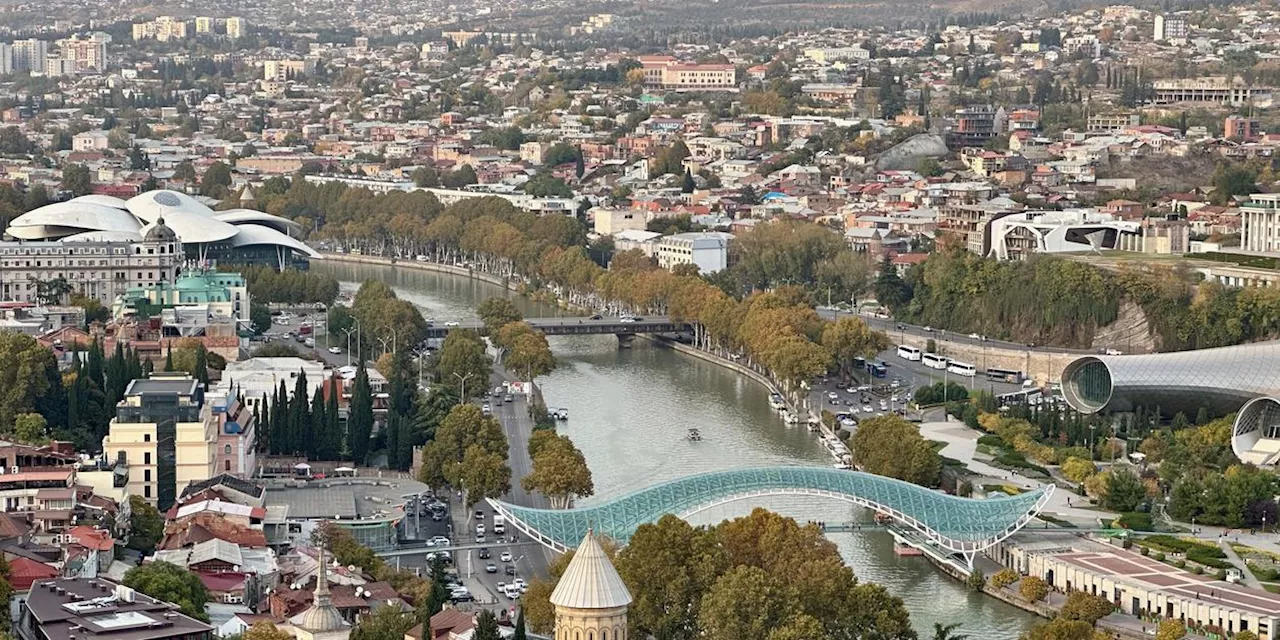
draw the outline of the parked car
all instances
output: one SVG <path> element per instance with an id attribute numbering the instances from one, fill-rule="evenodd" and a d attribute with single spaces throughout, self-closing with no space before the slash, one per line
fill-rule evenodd
<path id="1" fill-rule="evenodd" d="M 332 346 L 328 348 L 328 352 L 332 354 L 341 354 L 342 352 L 341 348 L 336 346 Z"/>

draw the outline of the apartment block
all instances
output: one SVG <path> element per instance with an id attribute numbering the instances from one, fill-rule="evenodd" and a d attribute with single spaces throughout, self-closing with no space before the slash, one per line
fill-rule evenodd
<path id="1" fill-rule="evenodd" d="M 226 20 L 226 35 L 231 38 L 239 38 L 244 36 L 247 26 L 243 18 L 237 17 L 228 17 Z"/>
<path id="2" fill-rule="evenodd" d="M 1229 79 L 1223 75 L 1210 77 L 1156 80 L 1153 84 L 1155 104 L 1171 104 L 1185 102 L 1240 106 L 1255 100 L 1271 98 L 1272 88 L 1251 85 L 1238 78 Z"/>
<path id="3" fill-rule="evenodd" d="M 684 63 L 671 56 L 641 56 L 640 60 L 644 73 L 645 87 L 664 89 L 717 89 L 732 88 L 736 86 L 736 68 L 730 64 L 698 64 Z"/>
<path id="4" fill-rule="evenodd" d="M 732 234 L 720 232 L 690 232 L 661 237 L 657 247 L 657 259 L 660 267 L 670 270 L 679 265 L 692 264 L 698 267 L 700 273 L 704 274 L 717 272 L 730 266 L 731 243 L 733 239 Z"/>
<path id="5" fill-rule="evenodd" d="M 26 39 L 12 42 L 14 71 L 32 71 L 43 72 L 44 64 L 49 52 L 49 42 L 36 39 Z"/>
<path id="6" fill-rule="evenodd" d="M 1185 42 L 1190 34 L 1190 28 L 1186 19 L 1181 17 L 1164 15 L 1157 15 L 1154 20 L 1154 29 L 1153 38 L 1158 41 L 1179 42 Z"/>
<path id="7" fill-rule="evenodd" d="M 213 31 L 213 17 L 197 17 L 195 20 L 195 32 L 198 34 L 211 34 Z"/>

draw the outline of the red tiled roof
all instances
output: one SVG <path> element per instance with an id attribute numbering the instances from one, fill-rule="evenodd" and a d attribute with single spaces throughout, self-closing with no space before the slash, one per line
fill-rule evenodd
<path id="1" fill-rule="evenodd" d="M 244 547 L 266 547 L 266 540 L 263 531 L 251 528 L 226 518 L 222 514 L 213 512 L 201 512 L 180 521 L 171 521 L 166 526 L 165 536 L 158 547 L 160 549 L 176 549 L 213 539 L 220 539 Z"/>
<path id="2" fill-rule="evenodd" d="M 53 578 L 57 578 L 59 574 L 58 570 L 50 565 L 26 558 L 20 557 L 9 561 L 11 586 L 17 591 L 26 591 L 30 589 L 34 581 Z"/>
<path id="3" fill-rule="evenodd" d="M 196 572 L 197 575 L 208 590 L 212 592 L 231 592 L 243 590 L 246 579 L 248 574 L 240 572 L 224 572 L 220 573 L 202 572 Z"/>
<path id="4" fill-rule="evenodd" d="M 80 546 L 101 551 L 110 551 L 114 546 L 114 541 L 108 532 L 88 526 L 78 526 L 70 529 L 67 533 L 75 538 Z"/>

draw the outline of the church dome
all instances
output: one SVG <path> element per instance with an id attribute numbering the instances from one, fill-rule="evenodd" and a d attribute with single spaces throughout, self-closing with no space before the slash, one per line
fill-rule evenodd
<path id="1" fill-rule="evenodd" d="M 150 226 L 146 231 L 144 237 L 144 242 L 175 242 L 177 239 L 175 232 L 169 227 L 165 225 L 163 217 L 158 217 L 154 225 Z"/>

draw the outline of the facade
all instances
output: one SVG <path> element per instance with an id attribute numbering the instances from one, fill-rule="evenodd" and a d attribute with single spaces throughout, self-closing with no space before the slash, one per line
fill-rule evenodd
<path id="1" fill-rule="evenodd" d="M 63 59 L 74 61 L 78 70 L 91 69 L 101 71 L 107 68 L 107 44 L 105 40 L 92 37 L 85 38 L 74 37 L 57 42 L 61 49 Z"/>
<path id="2" fill-rule="evenodd" d="M 1004 132 L 1007 118 L 1003 107 L 993 107 L 989 105 L 975 105 L 957 109 L 954 114 L 954 124 L 947 132 L 947 144 L 953 148 L 973 146 L 981 146 L 988 140 Z"/>
<path id="3" fill-rule="evenodd" d="M 226 20 L 226 35 L 231 38 L 239 38 L 243 36 L 247 27 L 243 18 L 237 17 L 228 17 Z"/>
<path id="4" fill-rule="evenodd" d="M 1224 133 L 1222 137 L 1244 141 L 1248 141 L 1253 140 L 1260 136 L 1262 132 L 1259 121 L 1255 119 L 1236 115 L 1228 115 L 1224 121 Z"/>
<path id="5" fill-rule="evenodd" d="M 1089 251 L 1117 250 L 1164 255 L 1186 253 L 1189 242 L 1189 226 L 1182 220 L 1145 219 L 1138 221 L 1125 221 L 1111 214 L 1087 209 L 1041 212 L 1023 212 L 998 218 L 990 223 L 991 246 L 988 255 L 999 260 L 1023 260 L 1034 254 Z"/>
<path id="6" fill-rule="evenodd" d="M 14 71 L 41 71 L 49 53 L 49 42 L 35 39 L 13 41 L 12 46 Z"/>
<path id="7" fill-rule="evenodd" d="M 1004 198 L 970 204 L 963 201 L 945 204 L 939 208 L 939 227 L 959 236 L 964 240 L 966 249 L 973 253 L 984 256 L 989 254 L 992 246 L 991 223 L 1002 218 L 1021 211 L 1022 206 L 1013 201 Z"/>
<path id="8" fill-rule="evenodd" d="M 149 315 L 162 310 L 179 310 L 172 313 L 176 324 L 182 320 L 180 311 L 186 308 L 198 308 L 204 315 L 205 322 L 196 323 L 201 326 L 221 322 L 235 323 L 239 326 L 246 326 L 250 321 L 250 296 L 245 278 L 240 273 L 215 271 L 203 268 L 196 268 L 183 273 L 171 283 L 158 283 L 129 289 L 112 303 L 113 317 L 120 319 L 132 313 Z"/>
<path id="9" fill-rule="evenodd" d="M 611 236 L 622 231 L 644 231 L 649 218 L 648 213 L 642 210 L 625 209 L 597 208 L 589 212 L 592 216 L 594 231 L 599 235 Z"/>
<path id="10" fill-rule="evenodd" d="M 17 637 L 22 640 L 211 640 L 213 627 L 178 612 L 178 605 L 157 600 L 124 586 L 99 578 L 60 578 L 54 580 L 38 581 L 33 584 L 27 597 L 21 604 L 13 624 Z"/>
<path id="11" fill-rule="evenodd" d="M 112 233 L 87 233 L 61 241 L 32 241 L 0 242 L 0 301 L 34 302 L 37 295 L 36 283 L 63 278 L 71 285 L 73 293 L 95 299 L 107 307 L 130 289 L 175 283 L 181 269 L 183 258 L 180 240 L 166 238 L 154 239 L 136 242 L 114 238 Z"/>
<path id="12" fill-rule="evenodd" d="M 859 61 L 869 60 L 871 56 L 869 50 L 859 47 L 827 47 L 823 48 L 813 48 L 804 50 L 804 56 L 809 59 L 820 64 L 826 64 L 834 62 L 850 60 Z"/>
<path id="13" fill-rule="evenodd" d="M 628 589 L 591 530 L 589 529 L 549 599 L 555 610 L 554 640 L 626 640 L 628 636 L 627 623 L 627 609 L 633 598 Z"/>
<path id="14" fill-rule="evenodd" d="M 1257 252 L 1280 252 L 1280 194 L 1268 194 L 1260 193 L 1251 195 L 1249 201 L 1245 202 L 1241 208 L 1241 250 Z"/>
<path id="15" fill-rule="evenodd" d="M 696 265 L 701 273 L 715 273 L 730 266 L 731 245 L 733 238 L 732 234 L 721 232 L 690 232 L 661 237 L 657 247 L 657 258 L 659 267 L 670 270 L 679 265 L 686 264 Z"/>
<path id="16" fill-rule="evenodd" d="M 694 64 L 684 63 L 671 56 L 641 56 L 640 60 L 644 73 L 644 82 L 646 87 L 660 89 L 697 89 L 702 90 L 731 89 L 736 87 L 736 67 L 731 64 Z"/>
<path id="17" fill-rule="evenodd" d="M 105 459 L 129 466 L 129 494 L 140 496 L 163 511 L 168 509 L 188 483 L 206 480 L 214 475 L 216 432 L 216 421 L 211 419 L 211 407 L 207 406 L 200 383 L 184 374 L 180 375 L 153 373 L 151 378 L 132 380 L 102 443 Z"/>
<path id="18" fill-rule="evenodd" d="M 1262 100 L 1270 100 L 1272 92 L 1270 88 L 1251 85 L 1238 78 L 1230 79 L 1224 76 L 1158 80 L 1153 83 L 1155 105 L 1161 105 L 1185 102 L 1239 106 Z"/>
<path id="19" fill-rule="evenodd" d="M 1181 43 L 1186 41 L 1190 34 L 1189 24 L 1185 18 L 1169 15 L 1157 15 L 1154 19 L 1153 39 L 1157 41 L 1164 41 Z"/>
<path id="20" fill-rule="evenodd" d="M 213 30 L 213 18 L 205 16 L 195 17 L 195 32 L 198 34 L 211 34 Z"/>
<path id="21" fill-rule="evenodd" d="M 1140 113 L 1122 112 L 1120 113 L 1090 114 L 1087 120 L 1087 130 L 1104 132 L 1115 131 L 1120 131 L 1130 127 L 1141 125 L 1141 117 Z"/>

